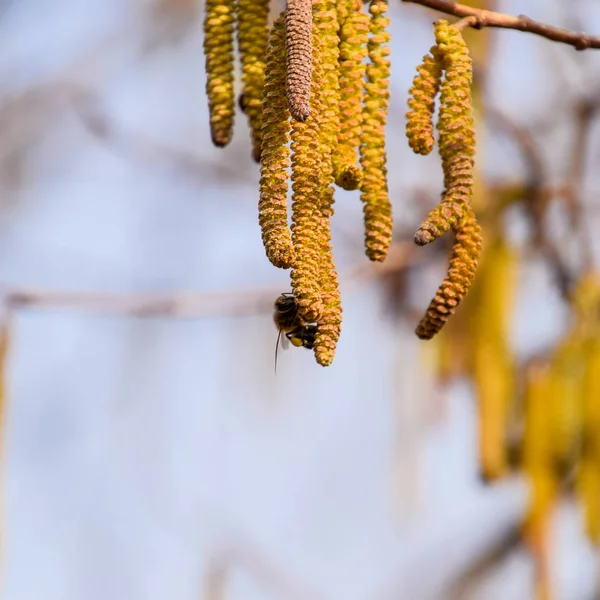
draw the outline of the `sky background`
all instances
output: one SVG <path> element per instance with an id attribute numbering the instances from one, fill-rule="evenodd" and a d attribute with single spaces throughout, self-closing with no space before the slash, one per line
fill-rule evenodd
<path id="1" fill-rule="evenodd" d="M 276 334 L 270 313 L 185 320 L 93 316 L 72 310 L 18 311 L 12 323 L 5 458 L 2 598 L 6 600 L 188 600 L 202 598 L 205 575 L 214 562 L 232 564 L 228 599 L 426 600 L 447 598 L 448 583 L 524 513 L 527 489 L 519 480 L 484 488 L 477 478 L 475 417 L 471 393 L 463 383 L 451 387 L 444 397 L 435 387 L 412 322 L 393 323 L 385 314 L 380 288 L 372 284 L 350 286 L 342 275 L 344 331 L 333 367 L 321 369 L 309 352 L 294 349 L 280 354 L 277 377 L 272 373 Z M 246 120 L 238 117 L 234 141 L 225 151 L 211 147 L 206 105 L 200 7 L 184 0 L 15 0 L 0 3 L 0 281 L 7 285 L 60 290 L 241 292 L 248 289 L 289 289 L 288 274 L 273 268 L 264 256 L 256 214 L 258 167 L 250 161 Z M 523 123 L 559 119 L 562 104 L 599 81 L 599 55 L 583 53 L 523 34 L 504 30 L 496 35 L 488 96 Z M 433 13 L 392 1 L 393 65 L 391 116 L 388 127 L 390 186 L 400 232 L 416 230 L 423 210 L 410 204 L 410 190 L 416 186 L 438 194 L 442 179 L 437 157 L 415 157 L 407 147 L 403 129 L 406 95 L 416 65 L 431 45 Z M 564 328 L 564 313 L 547 272 L 534 264 L 520 270 L 526 289 L 519 296 L 512 337 L 518 354 L 524 357 L 554 340 Z M 558 518 L 555 575 L 559 600 L 590 600 L 594 581 L 592 552 L 582 538 L 577 513 L 566 504 Z M 526 600 L 532 598 L 532 567 L 525 553 L 518 549 L 497 565 L 468 598 Z M 501 3 L 501 10 L 571 27 L 574 13 L 590 32 L 600 32 L 600 2 L 532 0 Z M 333 226 L 336 258 L 342 274 L 363 261 L 360 202 L 354 193 L 339 192 Z M 520 178 L 525 171 L 513 145 L 481 130 L 481 166 L 488 180 Z M 558 127 L 554 144 L 543 147 L 549 161 L 559 166 L 568 150 Z M 417 294 L 424 306 L 439 281 L 435 269 Z M 108 134 L 96 136 L 83 116 L 100 116 Z M 585 185 L 591 202 L 598 201 L 599 185 L 592 173 Z"/>

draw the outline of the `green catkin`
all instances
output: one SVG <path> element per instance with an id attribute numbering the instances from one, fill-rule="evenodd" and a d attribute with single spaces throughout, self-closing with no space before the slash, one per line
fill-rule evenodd
<path id="1" fill-rule="evenodd" d="M 284 17 L 283 12 L 274 23 L 270 35 L 266 58 L 266 74 L 263 92 L 262 129 L 261 127 L 262 143 L 259 210 L 259 222 L 267 256 L 274 266 L 288 269 L 294 264 L 295 254 L 288 224 L 287 205 L 289 156 L 290 116 L 284 92 L 285 88 L 285 44 Z"/>
<path id="2" fill-rule="evenodd" d="M 389 19 L 385 15 L 388 8 L 386 0 L 370 0 L 369 11 L 371 16 L 368 49 L 369 61 L 366 68 L 366 76 L 363 121 L 363 133 L 360 150 L 360 161 L 363 171 L 363 180 L 361 188 L 361 200 L 364 204 L 365 238 L 366 255 L 373 261 L 383 261 L 387 255 L 392 237 L 393 222 L 391 205 L 388 194 L 385 141 L 385 131 L 389 98 L 390 50 L 388 44 L 390 36 L 387 30 Z"/>
<path id="3" fill-rule="evenodd" d="M 337 144 L 333 157 L 334 172 L 336 184 L 343 189 L 350 190 L 358 189 L 362 183 L 362 171 L 357 162 L 357 151 L 360 146 L 362 130 L 363 114 L 363 82 L 365 74 L 365 60 L 367 56 L 367 47 L 369 27 L 369 17 L 363 11 L 351 11 L 342 23 L 340 35 L 339 76 L 340 98 L 339 98 L 340 126 Z"/>
<path id="4" fill-rule="evenodd" d="M 473 170 L 475 150 L 475 135 L 471 95 L 472 73 L 472 62 L 461 32 L 453 25 L 444 20 L 439 20 L 435 25 L 435 34 L 437 45 L 437 52 L 441 58 L 445 74 L 444 80 L 441 85 L 440 109 L 438 122 L 439 138 L 439 148 L 444 176 L 444 192 L 440 205 L 432 210 L 430 214 L 415 235 L 415 242 L 420 246 L 435 240 L 463 218 L 470 208 L 470 202 L 473 191 Z"/>
<path id="5" fill-rule="evenodd" d="M 406 134 L 411 148 L 416 154 L 428 155 L 431 151 L 435 142 L 433 128 L 433 116 L 435 112 L 435 98 L 439 92 L 442 75 L 442 60 L 435 45 L 424 58 L 422 62 L 417 68 L 417 74 L 413 80 L 413 85 L 410 89 L 408 104 L 411 110 L 406 114 Z"/>
<path id="6" fill-rule="evenodd" d="M 237 30 L 238 34 L 238 45 L 241 59 L 243 88 L 239 103 L 243 106 L 242 110 L 248 118 L 251 132 L 252 146 L 252 157 L 256 162 L 260 162 L 261 143 L 262 91 L 264 86 L 266 53 L 268 41 L 268 32 L 269 0 L 238 0 Z"/>
<path id="7" fill-rule="evenodd" d="M 217 147 L 222 147 L 228 144 L 232 138 L 235 107 L 234 82 L 234 27 L 236 4 L 236 0 L 206 0 L 204 27 L 204 48 L 207 79 L 206 88 L 209 105 L 210 124 L 212 141 Z"/>
<path id="8" fill-rule="evenodd" d="M 422 339 L 430 339 L 438 333 L 456 309 L 458 305 L 467 293 L 473 280 L 481 251 L 482 245 L 481 228 L 477 222 L 473 212 L 470 208 L 463 220 L 454 226 L 455 236 L 455 241 L 447 275 L 430 304 L 416 331 L 417 336 Z"/>

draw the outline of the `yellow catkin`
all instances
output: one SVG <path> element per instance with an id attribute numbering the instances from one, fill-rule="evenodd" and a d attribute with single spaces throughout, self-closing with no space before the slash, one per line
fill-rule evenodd
<path id="1" fill-rule="evenodd" d="M 434 146 L 433 116 L 435 112 L 435 100 L 440 88 L 442 73 L 442 60 L 435 45 L 424 58 L 422 62 L 417 68 L 417 74 L 413 80 L 413 85 L 410 89 L 408 104 L 410 109 L 406 115 L 406 134 L 411 148 L 416 154 L 428 155 Z"/>
<path id="2" fill-rule="evenodd" d="M 235 106 L 234 83 L 234 27 L 236 4 L 236 0 L 206 0 L 204 27 L 204 48 L 207 79 L 206 87 L 209 104 L 209 110 L 212 141 L 217 146 L 222 147 L 228 144 L 232 137 Z"/>
<path id="3" fill-rule="evenodd" d="M 290 112 L 293 118 L 302 122 L 310 115 L 310 99 L 312 64 L 312 0 L 287 0 L 286 15 L 286 58 L 287 66 L 286 93 Z"/>
<path id="4" fill-rule="evenodd" d="M 472 62 L 466 45 L 459 30 L 444 20 L 439 20 L 435 26 L 435 33 L 438 53 L 441 58 L 445 74 L 441 87 L 438 127 L 439 133 L 439 148 L 444 176 L 444 192 L 440 205 L 433 210 L 415 235 L 415 241 L 419 246 L 429 243 L 447 231 L 466 214 L 469 208 L 473 190 L 473 170 L 475 150 L 475 134 L 472 107 L 471 89 L 472 79 Z"/>
<path id="5" fill-rule="evenodd" d="M 237 28 L 238 36 L 238 44 L 242 68 L 242 80 L 243 86 L 240 104 L 243 106 L 243 111 L 248 118 L 251 131 L 252 145 L 252 155 L 255 161 L 260 161 L 262 133 L 261 134 L 262 95 L 265 73 L 265 65 L 268 35 L 269 0 L 238 0 Z"/>
<path id="6" fill-rule="evenodd" d="M 339 57 L 339 24 L 337 19 L 336 2 L 332 0 L 321 0 L 314 3 L 314 18 L 315 31 L 321 43 L 321 59 L 315 57 L 315 64 L 323 64 L 322 96 L 323 102 L 319 133 L 319 176 L 320 220 L 319 232 L 320 246 L 320 265 L 319 280 L 323 309 L 315 336 L 314 351 L 317 362 L 323 366 L 332 364 L 341 329 L 342 310 L 338 279 L 333 258 L 331 242 L 330 221 L 333 214 L 333 205 L 334 199 L 332 154 L 336 144 L 340 124 L 339 113 L 339 83 L 337 66 Z"/>
<path id="7" fill-rule="evenodd" d="M 320 139 L 325 99 L 323 91 L 325 76 L 324 62 L 321 55 L 323 42 L 316 33 L 313 23 L 313 49 L 312 60 L 313 66 L 311 90 L 312 102 L 311 113 L 305 121 L 292 120 L 292 187 L 293 193 L 292 216 L 292 239 L 296 255 L 295 265 L 291 272 L 291 283 L 298 306 L 299 313 L 307 322 L 317 322 L 321 317 L 323 306 L 319 281 L 322 257 L 322 200 L 321 196 L 323 176 L 321 172 L 323 165 Z"/>
<path id="8" fill-rule="evenodd" d="M 481 257 L 477 280 L 472 291 L 475 297 L 471 297 L 466 326 L 471 335 L 472 377 L 478 401 L 479 428 L 479 452 L 482 476 L 487 481 L 496 480 L 508 474 L 510 466 L 507 445 L 515 393 L 514 360 L 508 338 L 517 275 L 518 255 L 499 233 L 486 246 L 486 250 Z"/>
<path id="9" fill-rule="evenodd" d="M 388 31 L 389 19 L 386 15 L 388 9 L 387 0 L 370 0 L 369 11 L 371 16 L 368 49 L 369 62 L 367 62 L 363 119 L 363 133 L 360 150 L 360 161 L 363 171 L 363 180 L 361 188 L 361 199 L 364 204 L 365 238 L 366 255 L 373 261 L 383 261 L 387 255 L 392 237 L 393 222 L 391 205 L 388 194 L 385 140 L 385 131 L 389 101 L 389 75 L 390 71 L 389 48 L 390 35 Z"/>
<path id="10" fill-rule="evenodd" d="M 267 67 L 263 95 L 262 128 L 263 148 L 261 159 L 259 214 L 259 222 L 267 256 L 274 265 L 281 268 L 290 268 L 296 259 L 287 218 L 288 169 L 290 164 L 288 143 L 290 138 L 290 117 L 284 92 L 285 88 L 285 64 L 284 17 L 283 12 L 272 26 L 266 58 Z"/>
<path id="11" fill-rule="evenodd" d="M 450 262 L 448 273 L 430 304 L 416 331 L 417 336 L 422 339 L 430 339 L 440 331 L 468 291 L 473 280 L 482 246 L 481 229 L 477 222 L 474 214 L 471 209 L 460 223 L 455 226 L 455 241 Z"/>
<path id="12" fill-rule="evenodd" d="M 570 471 L 578 458 L 581 429 L 581 411 L 580 400 L 585 366 L 583 362 L 581 340 L 577 331 L 573 330 L 561 343 L 556 350 L 551 362 L 551 392 L 547 400 L 547 410 L 550 415 L 552 430 L 554 467 L 559 475 L 563 476 Z"/>
<path id="13" fill-rule="evenodd" d="M 559 486 L 553 466 L 553 444 L 551 420 L 547 408 L 548 395 L 552 387 L 548 365 L 534 363 L 527 367 L 524 404 L 525 416 L 525 428 L 522 459 L 524 469 L 529 479 L 531 486 L 529 506 L 523 529 L 524 538 L 530 548 L 536 563 L 536 586 L 538 598 L 550 598 L 549 563 L 550 533 L 553 510 L 558 496 Z"/>
<path id="14" fill-rule="evenodd" d="M 357 151 L 360 146 L 363 115 L 363 82 L 365 74 L 365 60 L 367 56 L 367 47 L 369 27 L 369 18 L 367 14 L 361 11 L 351 11 L 342 23 L 340 31 L 339 81 L 340 91 L 339 105 L 340 115 L 340 126 L 337 145 L 333 158 L 334 172 L 336 184 L 340 187 L 347 190 L 354 190 L 360 188 L 362 181 L 362 171 L 357 162 Z"/>
<path id="15" fill-rule="evenodd" d="M 578 287 L 575 298 L 579 321 L 579 327 L 585 337 L 582 347 L 584 370 L 581 398 L 582 437 L 581 456 L 577 476 L 577 493 L 583 509 L 585 530 L 591 542 L 596 545 L 600 545 L 600 310 L 600 281 L 593 275 L 584 277 Z"/>

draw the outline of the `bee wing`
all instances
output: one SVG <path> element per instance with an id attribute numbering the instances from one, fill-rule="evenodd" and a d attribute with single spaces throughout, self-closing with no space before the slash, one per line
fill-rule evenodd
<path id="1" fill-rule="evenodd" d="M 276 345 L 275 352 L 275 364 L 274 362 L 275 374 L 276 374 L 277 365 L 278 351 L 280 345 L 285 350 L 289 345 L 289 341 L 286 335 L 282 335 L 283 331 L 282 329 L 279 329 Z"/>

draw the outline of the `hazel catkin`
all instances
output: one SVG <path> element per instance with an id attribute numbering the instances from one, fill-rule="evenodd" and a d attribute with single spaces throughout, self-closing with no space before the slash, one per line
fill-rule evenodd
<path id="1" fill-rule="evenodd" d="M 237 19 L 238 44 L 242 70 L 242 79 L 243 87 L 240 102 L 242 110 L 248 118 L 251 133 L 252 145 L 252 156 L 257 163 L 260 159 L 261 141 L 262 94 L 264 83 L 266 54 L 269 30 L 268 23 L 270 0 L 238 0 Z"/>
<path id="2" fill-rule="evenodd" d="M 209 105 L 210 124 L 212 140 L 215 145 L 221 147 L 228 144 L 232 136 L 235 106 L 234 85 L 234 28 L 236 0 L 206 0 L 204 27 L 204 48 L 207 79 L 206 88 Z"/>
<path id="3" fill-rule="evenodd" d="M 383 261 L 387 255 L 392 237 L 393 221 L 391 204 L 388 195 L 385 138 L 385 131 L 389 101 L 389 75 L 390 71 L 389 48 L 390 35 L 387 29 L 389 25 L 389 18 L 385 16 L 388 8 L 386 0 L 370 0 L 369 11 L 371 16 L 368 49 L 369 61 L 366 68 L 366 76 L 363 119 L 363 132 L 360 150 L 360 161 L 363 171 L 363 181 L 361 187 L 361 200 L 363 204 L 365 227 L 365 244 L 367 256 L 374 261 Z"/>
<path id="4" fill-rule="evenodd" d="M 287 0 L 285 25 L 286 29 L 286 62 L 287 66 L 286 85 L 286 92 L 290 113 L 295 120 L 304 121 L 310 113 L 310 99 L 312 66 L 312 0 Z"/>
<path id="5" fill-rule="evenodd" d="M 422 339 L 431 339 L 443 326 L 455 311 L 458 305 L 468 291 L 473 279 L 482 247 L 481 229 L 472 210 L 469 210 L 463 220 L 455 226 L 455 241 L 450 261 L 448 273 L 430 304 L 416 331 L 417 336 Z"/>
<path id="6" fill-rule="evenodd" d="M 295 259 L 295 254 L 288 224 L 287 205 L 289 156 L 290 116 L 284 93 L 285 85 L 285 64 L 284 17 L 283 12 L 272 26 L 266 57 L 266 74 L 263 92 L 262 124 L 261 129 L 262 143 L 259 212 L 259 222 L 267 256 L 274 266 L 282 268 L 291 268 Z"/>

